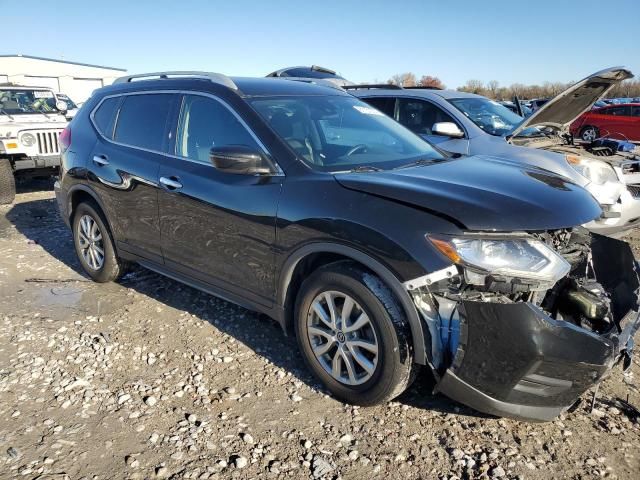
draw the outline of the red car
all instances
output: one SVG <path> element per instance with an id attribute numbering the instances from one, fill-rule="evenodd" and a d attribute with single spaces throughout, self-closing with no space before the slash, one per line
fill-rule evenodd
<path id="1" fill-rule="evenodd" d="M 628 104 L 618 104 L 610 105 L 585 112 L 575 121 L 571 125 L 570 130 L 573 135 L 580 138 L 585 141 L 592 141 L 600 137 L 607 137 L 628 140 L 636 142 L 640 142 L 640 103 L 630 103 Z"/>

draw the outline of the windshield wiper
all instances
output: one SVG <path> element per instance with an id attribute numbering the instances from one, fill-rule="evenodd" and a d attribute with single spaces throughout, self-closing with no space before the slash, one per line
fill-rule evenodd
<path id="1" fill-rule="evenodd" d="M 1 107 L 0 108 L 0 113 L 7 115 L 11 120 L 15 120 L 14 119 L 11 114 L 10 114 L 5 110 Z"/>
<path id="2" fill-rule="evenodd" d="M 374 172 L 381 171 L 383 170 L 379 168 L 374 166 L 366 165 L 363 165 L 355 167 L 352 169 L 348 171 L 354 173 L 367 172 Z"/>
<path id="3" fill-rule="evenodd" d="M 422 166 L 429 165 L 438 161 L 437 159 L 427 158 L 423 158 L 412 162 L 408 163 L 395 168 L 396 169 L 410 168 L 411 167 Z"/>

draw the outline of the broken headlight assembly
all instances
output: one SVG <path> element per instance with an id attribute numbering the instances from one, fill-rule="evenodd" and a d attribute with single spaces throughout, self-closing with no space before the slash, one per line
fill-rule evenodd
<path id="1" fill-rule="evenodd" d="M 569 273 L 571 266 L 566 260 L 541 240 L 524 237 L 498 237 L 469 235 L 458 237 L 432 236 L 426 237 L 437 250 L 463 269 L 465 281 L 468 285 L 482 286 L 490 290 L 512 293 L 519 291 L 547 290 Z"/>
<path id="2" fill-rule="evenodd" d="M 583 157 L 577 155 L 565 154 L 565 159 L 569 165 L 581 175 L 597 185 L 603 185 L 608 182 L 619 182 L 618 177 L 613 167 L 609 164 L 600 160 Z"/>

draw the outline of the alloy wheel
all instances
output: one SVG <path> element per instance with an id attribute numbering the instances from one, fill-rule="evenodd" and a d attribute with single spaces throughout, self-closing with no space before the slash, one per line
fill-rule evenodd
<path id="1" fill-rule="evenodd" d="M 89 215 L 84 214 L 80 219 L 77 229 L 77 237 L 81 254 L 86 264 L 93 270 L 100 270 L 104 264 L 104 246 L 102 234 L 96 221 Z"/>
<path id="2" fill-rule="evenodd" d="M 593 127 L 589 127 L 582 131 L 582 139 L 585 141 L 591 142 L 595 140 L 597 136 L 595 129 Z"/>
<path id="3" fill-rule="evenodd" d="M 361 385 L 371 378 L 375 371 L 378 363 L 379 353 L 378 342 L 375 330 L 368 315 L 358 303 L 351 297 L 344 293 L 336 291 L 325 291 L 316 296 L 311 304 L 307 317 L 307 335 L 314 355 L 325 371 L 336 380 L 347 385 Z"/>

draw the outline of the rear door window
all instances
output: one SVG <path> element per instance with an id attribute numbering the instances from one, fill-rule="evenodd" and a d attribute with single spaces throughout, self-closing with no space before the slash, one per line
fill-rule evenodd
<path id="1" fill-rule="evenodd" d="M 394 119 L 395 113 L 395 98 L 391 97 L 372 97 L 368 98 L 363 98 L 363 100 L 388 116 Z"/>
<path id="2" fill-rule="evenodd" d="M 640 117 L 640 106 L 632 106 L 632 111 L 631 115 L 635 117 Z"/>
<path id="3" fill-rule="evenodd" d="M 115 129 L 114 141 L 132 146 L 160 152 L 164 151 L 166 144 L 166 129 L 169 112 L 174 94 L 139 94 L 126 96 L 120 108 Z"/>
<path id="4" fill-rule="evenodd" d="M 115 113 L 121 97 L 111 97 L 103 101 L 98 108 L 94 111 L 93 116 L 94 123 L 99 132 L 107 138 L 111 139 L 113 135 L 113 129 Z"/>
<path id="5" fill-rule="evenodd" d="M 627 116 L 630 114 L 629 109 L 629 107 L 625 106 L 616 106 L 618 107 L 613 107 L 609 108 L 607 113 L 610 115 L 621 116 Z"/>
<path id="6" fill-rule="evenodd" d="M 399 119 L 400 123 L 414 132 L 418 134 L 432 135 L 432 128 L 435 123 L 446 122 L 451 122 L 457 124 L 449 114 L 430 102 L 419 99 L 411 99 L 401 98 L 398 105 Z"/>

